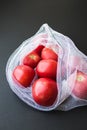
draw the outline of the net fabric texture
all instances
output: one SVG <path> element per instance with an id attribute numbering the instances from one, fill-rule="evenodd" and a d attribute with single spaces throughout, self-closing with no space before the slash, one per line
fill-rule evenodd
<path id="1" fill-rule="evenodd" d="M 87 99 L 82 99 L 76 96 L 72 93 L 73 87 L 74 89 L 76 77 L 78 70 L 86 74 L 87 74 L 87 56 L 80 51 L 75 45 L 73 41 L 68 37 L 60 33 L 55 31 L 50 27 L 49 28 L 48 24 L 43 24 L 40 28 L 37 33 L 30 38 L 24 41 L 12 54 L 9 58 L 7 62 L 6 69 L 6 75 L 9 85 L 12 90 L 19 98 L 30 106 L 31 106 L 36 109 L 44 111 L 59 110 L 66 111 L 79 106 L 87 105 Z M 12 77 L 12 73 L 14 68 L 18 65 L 21 64 L 23 57 L 28 53 L 35 49 L 38 45 L 43 45 L 54 50 L 58 55 L 58 65 L 57 70 L 56 81 L 58 85 L 57 87 L 58 89 L 58 95 L 56 100 L 52 106 L 47 107 L 39 105 L 33 100 L 31 91 L 32 87 L 32 82 L 31 84 L 28 88 L 20 87 L 19 86 L 19 85 L 15 83 Z M 35 77 L 33 81 L 34 81 L 36 77 Z"/>

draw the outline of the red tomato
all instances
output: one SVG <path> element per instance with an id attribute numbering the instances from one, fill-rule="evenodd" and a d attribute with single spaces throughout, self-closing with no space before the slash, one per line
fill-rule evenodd
<path id="1" fill-rule="evenodd" d="M 23 62 L 24 65 L 27 65 L 33 68 L 35 68 L 37 64 L 40 60 L 41 59 L 39 55 L 37 53 L 33 52 L 30 53 L 24 57 Z"/>
<path id="2" fill-rule="evenodd" d="M 52 59 L 57 61 L 58 60 L 58 56 L 52 49 L 48 48 L 44 47 L 46 48 L 43 48 L 41 55 L 41 58 L 44 59 Z"/>
<path id="3" fill-rule="evenodd" d="M 39 77 L 44 77 L 49 78 L 56 79 L 57 67 L 57 62 L 54 60 L 51 59 L 47 60 L 41 60 L 38 64 L 36 68 L 36 72 Z"/>
<path id="4" fill-rule="evenodd" d="M 41 52 L 44 47 L 45 46 L 41 45 L 38 46 L 32 51 L 38 54 L 40 57 L 41 53 Z"/>
<path id="5" fill-rule="evenodd" d="M 73 94 L 80 98 L 85 99 L 87 99 L 87 75 L 85 73 L 78 71 L 77 70 L 77 74 L 75 84 L 73 90 Z"/>
<path id="6" fill-rule="evenodd" d="M 55 101 L 57 97 L 58 92 L 57 87 L 57 85 L 55 81 L 51 79 L 47 78 L 41 78 L 37 79 L 34 83 L 32 87 L 32 94 L 33 98 L 36 102 L 37 103 L 40 105 L 44 106 L 48 106 L 52 105 Z"/>
<path id="7" fill-rule="evenodd" d="M 65 65 L 63 65 L 67 68 L 65 69 L 69 68 L 71 70 L 71 74 L 77 67 L 78 66 L 82 64 L 82 58 L 76 55 L 72 55 L 69 57 L 70 61 L 69 59 L 68 64 L 65 60 Z"/>
<path id="8" fill-rule="evenodd" d="M 18 65 L 13 71 L 13 76 L 16 80 L 16 81 L 22 85 L 22 86 L 27 87 L 29 86 L 33 79 L 35 74 L 34 70 L 30 67 L 25 65 Z"/>

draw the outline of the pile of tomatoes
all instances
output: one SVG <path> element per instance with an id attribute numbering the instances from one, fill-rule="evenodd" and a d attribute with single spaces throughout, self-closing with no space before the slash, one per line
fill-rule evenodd
<path id="1" fill-rule="evenodd" d="M 56 81 L 57 69 L 59 72 L 58 63 L 58 56 L 55 51 L 51 48 L 48 48 L 42 45 L 39 45 L 32 51 L 28 53 L 23 57 L 22 61 L 19 65 L 15 67 L 12 73 L 12 77 L 13 79 L 18 85 L 20 87 L 26 88 L 31 86 L 32 87 L 31 92 L 33 100 L 38 104 L 44 106 L 49 106 L 53 105 L 57 98 L 58 92 L 59 92 L 58 87 L 59 87 L 57 82 Z M 66 66 L 66 60 L 65 62 L 62 66 L 62 72 L 63 72 L 62 76 L 63 78 L 66 74 L 64 70 L 68 70 L 66 69 L 70 67 L 71 73 L 68 78 L 69 79 L 65 79 L 67 83 L 68 80 L 68 87 L 74 88 L 72 90 L 72 94 L 79 98 L 83 99 L 87 99 L 87 74 L 84 73 L 79 70 L 77 70 L 77 73 L 74 85 L 73 87 L 72 84 L 73 82 L 72 75 L 75 70 L 75 67 L 79 64 L 84 63 L 84 62 L 80 57 L 76 56 L 72 56 L 70 59 L 72 62 L 72 64 L 67 64 Z"/>
<path id="2" fill-rule="evenodd" d="M 30 51 L 27 55 L 26 54 L 22 60 L 22 63 L 15 67 L 12 74 L 13 76 L 14 81 L 22 86 L 26 88 L 32 86 L 32 92 L 31 90 L 32 96 L 33 98 L 36 103 L 43 106 L 49 106 L 53 105 L 57 97 L 58 93 L 58 85 L 56 81 L 57 65 L 58 67 L 57 61 L 58 63 L 58 55 L 53 50 L 42 45 L 40 45 L 36 48 L 31 52 Z M 37 76 L 37 79 L 34 79 L 35 76 Z"/>

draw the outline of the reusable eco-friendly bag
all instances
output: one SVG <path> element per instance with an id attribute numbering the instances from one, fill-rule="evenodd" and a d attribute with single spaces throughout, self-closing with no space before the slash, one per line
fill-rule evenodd
<path id="1" fill-rule="evenodd" d="M 84 83 L 84 78 L 85 77 L 80 74 L 84 74 L 86 78 L 87 72 L 87 56 L 77 49 L 77 48 L 73 42 L 69 37 L 65 36 L 62 34 L 55 31 L 46 24 L 43 24 L 40 28 L 38 32 L 33 36 L 22 43 L 13 53 L 8 60 L 6 67 L 6 76 L 10 87 L 15 94 L 22 100 L 30 106 L 31 106 L 39 110 L 47 111 L 54 110 L 59 110 L 66 111 L 79 106 L 87 105 L 87 85 L 85 85 L 85 91 L 83 86 L 78 89 L 78 91 L 82 91 L 81 94 L 83 95 L 79 96 L 77 96 L 79 95 L 74 93 L 73 90 L 74 90 L 77 78 L 77 75 L 79 72 L 80 76 L 78 76 L 78 78 L 81 82 L 82 78 Z M 13 70 L 17 65 L 21 64 L 21 62 L 24 56 L 28 53 L 35 49 L 38 45 L 43 45 L 54 50 L 58 55 L 58 60 L 56 80 L 57 84 L 58 84 L 57 89 L 58 87 L 58 93 L 57 98 L 53 105 L 47 107 L 39 105 L 33 100 L 31 91 L 32 87 L 32 83 L 29 87 L 25 88 L 22 88 L 13 80 L 12 75 Z M 81 97 L 84 95 L 85 92 L 85 98 Z M 85 78 L 86 81 L 85 82 L 87 82 L 87 79 Z"/>

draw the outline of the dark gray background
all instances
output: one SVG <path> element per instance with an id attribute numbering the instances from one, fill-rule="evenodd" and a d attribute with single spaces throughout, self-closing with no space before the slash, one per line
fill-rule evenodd
<path id="1" fill-rule="evenodd" d="M 20 100 L 11 90 L 6 80 L 5 71 L 6 63 L 8 59 L 11 54 L 22 42 L 36 33 L 41 25 L 44 23 L 48 23 L 53 29 L 68 36 L 74 41 L 76 45 L 80 50 L 86 54 L 87 54 L 87 11 L 86 0 L 32 0 L 0 0 L 0 130 L 59 130 L 83 130 L 87 130 L 87 106 L 78 108 L 75 109 L 67 112 L 56 111 L 48 112 L 44 112 L 38 111 L 30 107 Z"/>

